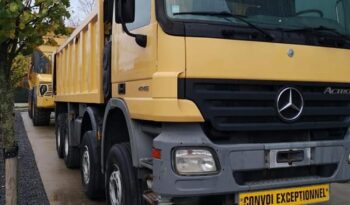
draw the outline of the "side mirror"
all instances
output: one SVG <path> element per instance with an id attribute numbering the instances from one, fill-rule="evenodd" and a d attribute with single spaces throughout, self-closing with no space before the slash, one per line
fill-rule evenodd
<path id="1" fill-rule="evenodd" d="M 131 33 L 128 29 L 126 24 L 129 23 L 133 23 L 135 20 L 135 0 L 116 0 L 115 4 L 116 18 L 116 22 L 121 24 L 123 29 L 126 34 L 130 36 L 135 38 L 136 43 L 140 46 L 144 48 L 147 46 L 147 37 L 146 35 L 138 34 Z"/>
<path id="2" fill-rule="evenodd" d="M 130 23 L 134 22 L 135 18 L 135 0 L 116 0 L 115 3 L 115 9 L 116 13 L 115 17 L 116 22 L 119 23 L 123 24 Z"/>

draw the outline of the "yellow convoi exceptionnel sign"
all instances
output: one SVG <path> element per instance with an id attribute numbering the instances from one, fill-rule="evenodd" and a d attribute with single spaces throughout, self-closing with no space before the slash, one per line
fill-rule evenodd
<path id="1" fill-rule="evenodd" d="M 328 183 L 323 185 L 318 185 L 303 187 L 289 188 L 285 189 L 269 190 L 254 192 L 243 193 L 239 194 L 239 205 L 293 205 L 310 204 L 315 203 L 324 202 L 329 200 L 329 187 Z"/>

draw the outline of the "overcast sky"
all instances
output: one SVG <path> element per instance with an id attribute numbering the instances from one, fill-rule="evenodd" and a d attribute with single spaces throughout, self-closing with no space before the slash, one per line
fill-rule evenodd
<path id="1" fill-rule="evenodd" d="M 81 11 L 82 6 L 80 4 L 79 0 L 70 0 L 70 4 L 71 4 L 70 8 L 71 16 L 70 20 L 67 21 L 67 25 L 70 26 L 76 27 L 82 22 L 83 22 L 86 17 L 86 13 L 85 15 L 84 12 Z M 88 0 L 86 1 L 90 1 L 92 0 Z"/>
<path id="2" fill-rule="evenodd" d="M 74 12 L 78 12 L 79 11 L 78 7 L 79 9 L 79 1 L 77 0 L 70 0 L 70 10 L 71 8 Z"/>

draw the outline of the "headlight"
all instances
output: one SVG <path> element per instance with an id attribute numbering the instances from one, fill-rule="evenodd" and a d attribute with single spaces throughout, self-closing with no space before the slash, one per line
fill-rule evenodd
<path id="1" fill-rule="evenodd" d="M 40 94 L 43 95 L 48 91 L 48 86 L 46 85 L 40 85 Z"/>
<path id="2" fill-rule="evenodd" d="M 183 148 L 175 151 L 175 167 L 177 172 L 181 175 L 196 175 L 213 174 L 217 172 L 218 171 L 216 163 L 212 153 L 208 150 L 207 149 L 193 148 L 194 149 L 188 148 Z"/>

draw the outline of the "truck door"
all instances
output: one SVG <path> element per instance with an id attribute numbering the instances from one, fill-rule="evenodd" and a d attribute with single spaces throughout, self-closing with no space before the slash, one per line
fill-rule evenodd
<path id="1" fill-rule="evenodd" d="M 155 71 L 156 69 L 156 42 L 157 26 L 154 13 L 154 1 L 148 0 L 136 0 L 135 5 L 136 5 L 135 12 L 135 20 L 133 23 L 127 24 L 128 29 L 133 33 L 147 35 L 147 44 L 146 48 L 141 47 L 136 43 L 134 38 L 127 35 L 122 29 L 120 24 L 116 25 L 118 34 L 114 39 L 114 53 L 117 53 L 118 59 L 114 68 L 112 76 L 112 82 L 124 82 L 141 80 L 150 79 Z"/>

